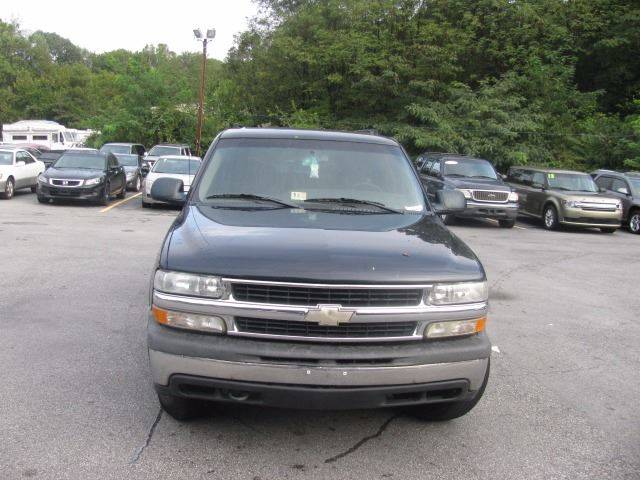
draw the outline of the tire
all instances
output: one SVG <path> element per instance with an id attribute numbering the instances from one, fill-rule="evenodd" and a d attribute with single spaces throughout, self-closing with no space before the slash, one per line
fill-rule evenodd
<path id="1" fill-rule="evenodd" d="M 121 191 L 117 194 L 117 198 L 120 199 L 124 199 L 126 196 L 127 187 L 126 186 L 126 180 L 125 183 L 123 186 Z"/>
<path id="2" fill-rule="evenodd" d="M 141 188 L 141 181 L 140 176 L 136 176 L 136 178 L 133 186 L 130 191 L 139 192 Z"/>
<path id="3" fill-rule="evenodd" d="M 618 229 L 615 228 L 602 228 L 600 229 L 602 233 L 612 234 L 613 233 Z"/>
<path id="4" fill-rule="evenodd" d="M 199 417 L 201 413 L 201 402 L 168 394 L 158 393 L 157 396 L 162 409 L 172 417 L 179 421 L 185 421 Z"/>
<path id="5" fill-rule="evenodd" d="M 558 228 L 559 221 L 558 220 L 558 214 L 556 209 L 554 205 L 548 204 L 550 205 L 545 206 L 543 214 L 543 225 L 545 229 L 550 230 L 554 230 Z"/>
<path id="6" fill-rule="evenodd" d="M 502 228 L 513 228 L 515 225 L 515 220 L 507 219 L 500 219 L 499 221 L 498 219 L 499 226 Z"/>
<path id="7" fill-rule="evenodd" d="M 110 196 L 109 195 L 110 188 L 110 184 L 106 183 L 104 187 L 102 196 L 101 197 L 98 201 L 99 204 L 103 206 L 107 206 L 108 205 Z"/>
<path id="8" fill-rule="evenodd" d="M 37 193 L 37 185 L 34 185 L 30 187 L 31 192 L 33 193 Z"/>
<path id="9" fill-rule="evenodd" d="M 630 212 L 628 225 L 630 232 L 636 234 L 640 234 L 640 210 L 634 210 Z"/>
<path id="10" fill-rule="evenodd" d="M 146 202 L 143 199 L 142 204 L 142 208 L 151 208 L 152 206 L 153 205 Z"/>
<path id="11" fill-rule="evenodd" d="M 440 215 L 440 217 L 442 220 L 444 224 L 449 226 L 455 224 L 455 218 L 453 215 L 449 214 L 442 214 L 444 215 Z"/>
<path id="12" fill-rule="evenodd" d="M 1 197 L 7 200 L 8 200 L 12 198 L 15 192 L 15 182 L 13 178 L 9 177 L 6 182 L 4 192 L 3 191 Z"/>
<path id="13" fill-rule="evenodd" d="M 49 200 L 45 197 L 41 195 L 38 194 L 37 197 L 38 202 L 42 204 L 48 204 L 49 202 Z"/>
<path id="14" fill-rule="evenodd" d="M 421 405 L 417 405 L 409 408 L 407 412 L 418 419 L 426 421 L 446 421 L 461 417 L 473 409 L 482 397 L 486 388 L 488 382 L 490 370 L 490 358 L 482 385 L 473 398 L 467 400 Z"/>

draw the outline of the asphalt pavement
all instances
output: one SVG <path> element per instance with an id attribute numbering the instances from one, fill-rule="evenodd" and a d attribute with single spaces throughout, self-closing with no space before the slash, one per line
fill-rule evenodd
<path id="1" fill-rule="evenodd" d="M 306 479 L 640 479 L 640 324 L 639 320 L 640 237 L 621 230 L 612 235 L 591 231 L 546 232 L 535 221 L 520 222 L 508 231 L 489 221 L 463 221 L 451 229 L 471 246 L 483 261 L 492 290 L 488 331 L 494 345 L 491 376 L 484 398 L 468 416 L 446 423 L 423 423 L 394 410 L 315 412 L 212 405 L 208 417 L 183 424 L 160 412 L 148 371 L 145 334 L 149 281 L 160 244 L 177 211 L 169 209 L 141 209 L 139 196 L 109 208 L 81 204 L 39 205 L 34 194 L 18 192 L 12 201 L 0 200 L 0 240 L 3 270 L 0 281 L 0 479 L 234 479 L 257 480 Z"/>

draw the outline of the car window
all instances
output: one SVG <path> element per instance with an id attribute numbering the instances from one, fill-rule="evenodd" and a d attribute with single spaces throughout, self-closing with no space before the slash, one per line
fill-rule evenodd
<path id="1" fill-rule="evenodd" d="M 139 164 L 139 158 L 137 154 L 115 154 L 118 161 L 118 164 L 124 166 L 136 166 L 136 168 Z"/>
<path id="2" fill-rule="evenodd" d="M 545 185 L 545 174 L 541 172 L 533 172 L 533 174 L 531 180 L 531 185 L 537 187 L 540 185 L 543 186 Z"/>
<path id="3" fill-rule="evenodd" d="M 427 175 L 429 174 L 429 171 L 431 166 L 433 162 L 433 160 L 428 159 L 424 159 L 423 162 L 424 162 L 421 169 L 421 173 Z"/>
<path id="4" fill-rule="evenodd" d="M 548 188 L 561 190 L 572 191 L 597 192 L 598 191 L 597 187 L 592 178 L 588 174 L 576 173 L 560 173 L 551 172 L 547 173 Z"/>
<path id="5" fill-rule="evenodd" d="M 497 179 L 497 174 L 490 162 L 480 159 L 476 159 L 457 157 L 449 157 L 444 158 L 443 173 L 446 176 L 454 176 L 476 178 L 484 178 Z"/>
<path id="6" fill-rule="evenodd" d="M 611 190 L 611 187 L 613 179 L 612 177 L 602 176 L 595 180 L 596 185 L 601 188 L 608 190 Z"/>
<path id="7" fill-rule="evenodd" d="M 19 161 L 23 161 L 25 164 L 29 164 L 34 162 L 33 158 L 32 158 L 28 153 L 20 151 L 22 152 L 17 152 L 16 156 L 16 160 Z"/>
<path id="8" fill-rule="evenodd" d="M 612 185 L 610 190 L 611 190 L 618 193 L 623 193 L 622 188 L 624 192 L 629 193 L 629 188 L 627 184 L 624 180 L 620 179 L 613 179 Z"/>
<path id="9" fill-rule="evenodd" d="M 440 159 L 438 159 L 434 161 L 429 170 L 429 175 L 437 177 L 441 176 L 440 175 L 440 167 L 441 163 Z"/>
<path id="10" fill-rule="evenodd" d="M 198 160 L 191 160 L 175 158 L 161 158 L 154 164 L 153 173 L 179 174 L 186 175 L 194 175 L 196 174 L 201 162 Z"/>
<path id="11" fill-rule="evenodd" d="M 126 154 L 130 153 L 131 149 L 131 147 L 126 145 L 119 145 L 105 144 L 100 148 L 100 152 L 103 153 L 113 153 Z"/>
<path id="12" fill-rule="evenodd" d="M 181 151 L 181 147 L 172 146 L 168 146 L 156 145 L 149 151 L 149 155 L 158 156 L 179 155 Z"/>
<path id="13" fill-rule="evenodd" d="M 13 165 L 13 152 L 5 151 L 0 151 L 0 165 Z"/>
<path id="14" fill-rule="evenodd" d="M 74 153 L 64 154 L 54 163 L 53 167 L 58 168 L 96 169 L 103 170 L 105 167 L 106 161 L 104 155 L 86 155 Z"/>

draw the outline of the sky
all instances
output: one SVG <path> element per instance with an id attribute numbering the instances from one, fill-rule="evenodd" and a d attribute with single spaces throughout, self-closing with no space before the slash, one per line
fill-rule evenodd
<path id="1" fill-rule="evenodd" d="M 216 39 L 208 47 L 209 57 L 223 60 L 232 44 L 234 35 L 244 30 L 247 24 L 247 18 L 257 14 L 257 6 L 250 0 L 179 0 L 175 1 L 157 0 L 108 0 L 104 1 L 88 0 L 60 0 L 56 1 L 30 0 L 4 0 L 0 16 L 3 21 L 17 21 L 24 32 L 29 33 L 38 30 L 53 32 L 72 41 L 75 45 L 97 53 L 123 48 L 134 51 L 141 50 L 147 44 L 166 43 L 170 49 L 179 53 L 200 51 L 203 46 L 194 39 L 193 28 L 200 28 L 203 32 L 210 28 L 216 28 Z"/>

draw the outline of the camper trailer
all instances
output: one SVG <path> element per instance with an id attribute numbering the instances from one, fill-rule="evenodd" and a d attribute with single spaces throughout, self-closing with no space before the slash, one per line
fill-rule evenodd
<path id="1" fill-rule="evenodd" d="M 66 149 L 78 146 L 77 137 L 75 133 L 64 126 L 53 121 L 43 120 L 24 120 L 11 124 L 4 124 L 2 130 L 2 141 L 6 144 L 21 144 L 28 143 L 46 146 L 50 149 Z"/>

